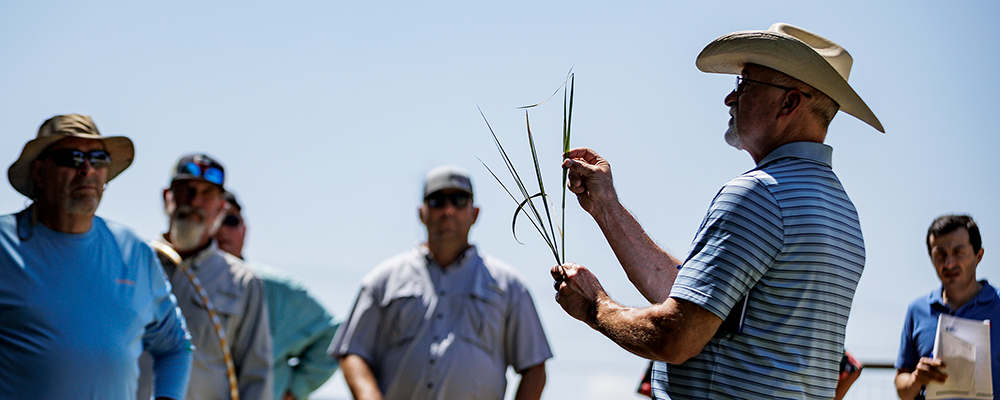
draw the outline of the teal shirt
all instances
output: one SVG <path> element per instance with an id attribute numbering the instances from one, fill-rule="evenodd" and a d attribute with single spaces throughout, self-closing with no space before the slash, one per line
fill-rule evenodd
<path id="1" fill-rule="evenodd" d="M 135 398 L 138 374 L 138 357 L 144 348 L 152 353 L 157 377 L 155 395 L 183 399 L 191 366 L 191 346 L 184 322 L 153 250 L 126 228 L 95 217 L 90 231 L 80 234 L 68 234 L 53 231 L 40 224 L 31 225 L 27 212 L 0 217 L 0 372 L 0 399 L 97 399 L 130 400 Z"/>
<path id="2" fill-rule="evenodd" d="M 318 301 L 313 298 L 303 287 L 284 274 L 266 265 L 248 263 L 248 266 L 264 280 L 273 346 L 274 362 L 273 368 L 275 399 L 280 400 L 286 391 L 290 391 L 298 399 L 303 399 L 325 383 L 334 373 L 338 366 L 337 359 L 327 354 L 327 350 L 339 325 Z"/>

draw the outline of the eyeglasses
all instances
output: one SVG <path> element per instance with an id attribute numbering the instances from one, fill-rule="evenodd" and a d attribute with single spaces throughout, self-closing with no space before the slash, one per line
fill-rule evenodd
<path id="1" fill-rule="evenodd" d="M 437 209 L 443 208 L 446 206 L 446 202 L 450 202 L 455 208 L 463 208 L 470 204 L 472 197 L 469 193 L 461 192 L 456 192 L 452 193 L 434 193 L 425 198 L 425 202 L 429 207 Z"/>
<path id="2" fill-rule="evenodd" d="M 225 226 L 232 228 L 238 227 L 242 224 L 242 220 L 238 216 L 234 215 L 228 215 L 223 219 L 222 224 Z"/>
<path id="3" fill-rule="evenodd" d="M 81 168 L 88 161 L 93 168 L 98 169 L 109 167 L 110 161 L 110 154 L 103 150 L 95 150 L 87 152 L 75 149 L 59 149 L 46 152 L 43 157 L 51 159 L 57 166 L 72 168 Z"/>
<path id="4" fill-rule="evenodd" d="M 746 90 L 747 82 L 766 85 L 771 86 L 782 89 L 787 91 L 798 90 L 807 98 L 811 97 L 811 94 L 800 90 L 796 88 L 765 82 L 751 79 L 740 76 L 736 76 L 736 86 L 735 93 L 741 93 Z"/>
<path id="5" fill-rule="evenodd" d="M 224 181 L 224 174 L 222 170 L 218 168 L 199 164 L 191 161 L 190 163 L 179 165 L 175 175 L 184 174 L 189 174 L 195 177 L 200 177 L 210 182 L 222 186 Z"/>

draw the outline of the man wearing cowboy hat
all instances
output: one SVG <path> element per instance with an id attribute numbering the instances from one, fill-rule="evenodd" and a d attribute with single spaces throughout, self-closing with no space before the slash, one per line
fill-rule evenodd
<path id="1" fill-rule="evenodd" d="M 136 392 L 138 356 L 144 348 L 152 354 L 158 374 L 155 396 L 183 400 L 191 364 L 191 345 L 183 321 L 153 249 L 127 228 L 94 216 L 107 183 L 131 165 L 135 149 L 129 138 L 101 136 L 90 116 L 60 115 L 43 122 L 36 139 L 27 142 L 18 160 L 7 170 L 10 183 L 19 192 L 34 201 L 23 211 L 0 218 L 0 317 L 0 399 L 64 399 L 68 398 L 133 399 Z"/>
<path id="2" fill-rule="evenodd" d="M 846 326 L 855 289 L 863 269 L 865 253 L 857 212 L 831 168 L 832 148 L 823 144 L 830 121 L 839 108 L 883 132 L 878 120 L 847 82 L 852 59 L 842 47 L 816 34 L 785 24 L 775 24 L 769 30 L 736 32 L 714 40 L 699 54 L 696 64 L 703 72 L 737 74 L 737 88 L 724 98 L 731 115 L 726 143 L 749 152 L 757 167 L 727 183 L 715 196 L 686 259 L 678 259 L 657 246 L 618 200 L 613 185 L 609 162 L 590 149 L 571 149 L 563 166 L 570 170 L 569 189 L 577 194 L 580 205 L 595 218 L 631 281 L 653 305 L 645 308 L 624 307 L 611 299 L 588 268 L 571 263 L 553 267 L 558 302 L 567 311 L 633 353 L 654 360 L 653 393 L 655 398 L 689 399 L 722 398 L 770 398 L 833 399 Z"/>
<path id="3" fill-rule="evenodd" d="M 213 237 L 226 214 L 228 204 L 224 197 L 225 170 L 220 162 L 205 154 L 189 154 L 180 158 L 173 168 L 169 187 L 162 190 L 165 212 L 169 219 L 168 229 L 157 246 L 166 246 L 176 253 L 176 260 L 164 263 L 164 270 L 171 283 L 179 306 L 185 315 L 195 348 L 190 384 L 187 394 L 188 400 L 209 399 L 269 400 L 273 398 L 272 351 L 264 284 L 240 259 L 220 249 Z M 149 381 L 144 377 L 140 385 L 144 393 Z"/>

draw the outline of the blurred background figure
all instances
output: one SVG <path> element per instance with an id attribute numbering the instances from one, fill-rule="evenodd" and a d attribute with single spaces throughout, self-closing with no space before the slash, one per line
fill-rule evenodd
<path id="1" fill-rule="evenodd" d="M 36 139 L 29 141 L 8 171 L 9 182 L 20 193 L 33 201 L 27 208 L 15 214 L 0 216 L 0 395 L 1 399 L 133 399 L 137 389 L 136 366 L 141 350 L 148 350 L 159 378 L 154 392 L 157 398 L 183 399 L 191 367 L 191 344 L 181 316 L 152 248 L 127 228 L 95 216 L 107 183 L 131 165 L 135 151 L 130 138 L 101 136 L 90 116 L 58 115 L 42 123 Z"/>
<path id="2" fill-rule="evenodd" d="M 338 368 L 338 361 L 326 353 L 339 325 L 317 300 L 312 297 L 303 287 L 281 271 L 262 264 L 247 262 L 248 266 L 264 281 L 272 342 L 274 387 L 275 399 L 288 400 L 304 399 L 328 380 Z M 224 196 L 229 208 L 215 236 L 220 249 L 242 259 L 247 228 L 240 203 L 232 192 L 227 191 Z"/>
<path id="3" fill-rule="evenodd" d="M 990 325 L 990 352 L 993 394 L 1000 394 L 1000 324 L 995 322 L 1000 320 L 1000 292 L 986 280 L 977 280 L 977 268 L 984 255 L 980 231 L 975 221 L 968 215 L 946 215 L 936 218 L 928 229 L 925 238 L 928 254 L 942 285 L 929 293 L 914 300 L 909 306 L 904 324 L 896 366 L 897 370 L 895 381 L 898 396 L 902 399 L 923 399 L 925 386 L 932 381 L 944 382 L 948 377 L 943 360 L 933 357 L 939 315 L 943 313 L 969 319 L 994 321 Z"/>
<path id="4" fill-rule="evenodd" d="M 205 154 L 189 154 L 180 158 L 171 172 L 172 177 L 168 188 L 163 189 L 164 210 L 169 219 L 168 231 L 161 236 L 164 243 L 153 244 L 159 247 L 169 247 L 179 257 L 175 262 L 163 261 L 163 270 L 173 286 L 173 292 L 188 324 L 195 350 L 190 383 L 187 395 L 188 400 L 238 398 L 242 400 L 273 399 L 272 347 L 263 281 L 238 258 L 220 249 L 213 237 L 225 217 L 228 204 L 223 196 L 226 173 L 221 163 Z"/>
<path id="5" fill-rule="evenodd" d="M 552 355 L 532 299 L 519 274 L 510 267 L 493 257 L 483 256 L 468 241 L 469 232 L 481 210 L 473 205 L 473 190 L 469 174 L 457 167 L 445 166 L 432 169 L 425 178 L 422 204 L 418 209 L 420 220 L 426 227 L 427 240 L 413 248 L 381 263 L 365 276 L 353 310 L 334 340 L 329 352 L 340 358 L 345 379 L 355 399 L 503 399 L 506 388 L 506 371 L 510 365 L 521 377 L 515 400 L 536 400 L 540 398 L 546 379 L 545 363 Z"/>

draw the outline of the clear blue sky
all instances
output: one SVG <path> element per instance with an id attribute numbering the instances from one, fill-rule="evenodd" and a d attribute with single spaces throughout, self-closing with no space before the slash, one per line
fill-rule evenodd
<path id="1" fill-rule="evenodd" d="M 475 158 L 503 167 L 476 106 L 481 107 L 522 169 L 530 168 L 521 106 L 543 100 L 560 84 L 571 66 L 577 77 L 573 145 L 593 147 L 610 159 L 622 201 L 662 246 L 683 257 L 713 195 L 724 182 L 754 166 L 749 156 L 725 146 L 722 137 L 728 118 L 722 99 L 733 86 L 734 77 L 699 73 L 694 56 L 712 39 L 735 30 L 765 29 L 775 22 L 790 22 L 841 43 L 855 57 L 850 82 L 886 127 L 885 135 L 842 113 L 832 123 L 827 142 L 834 147 L 834 167 L 859 210 L 869 255 L 848 327 L 847 347 L 864 361 L 893 361 L 906 303 L 938 285 L 922 241 L 930 220 L 943 213 L 970 213 L 981 223 L 986 253 L 978 275 L 992 279 L 998 272 L 993 246 L 1000 243 L 999 133 L 995 122 L 1000 42 L 1000 3 L 992 1 L 852 1 L 799 6 L 786 2 L 523 2 L 419 2 L 221 1 L 127 2 L 11 1 L 0 5 L 0 162 L 10 165 L 44 120 L 59 113 L 91 114 L 104 135 L 128 135 L 136 144 L 136 159 L 131 168 L 110 184 L 98 213 L 151 238 L 165 229 L 161 194 L 173 162 L 187 152 L 206 152 L 223 161 L 229 173 L 228 187 L 240 195 L 249 227 L 248 258 L 284 269 L 301 279 L 339 318 L 348 313 L 362 275 L 380 261 L 422 240 L 424 233 L 416 214 L 423 173 L 440 164 L 459 164 L 472 172 L 482 215 L 471 236 L 482 250 L 515 265 L 528 280 L 556 355 L 550 363 L 545 399 L 597 399 L 629 397 L 645 364 L 565 314 L 552 300 L 549 252 L 525 225 L 518 231 L 525 245 L 515 243 L 509 225 L 514 206 Z M 614 298 L 639 306 L 644 300 L 629 284 L 595 224 L 573 203 L 567 214 L 567 259 L 592 267 Z M 532 122 L 550 188 L 559 186 L 559 102 L 532 110 Z M 1 185 L 0 213 L 17 212 L 28 203 L 8 185 Z M 332 397 L 346 394 L 340 375 L 323 390 Z"/>

